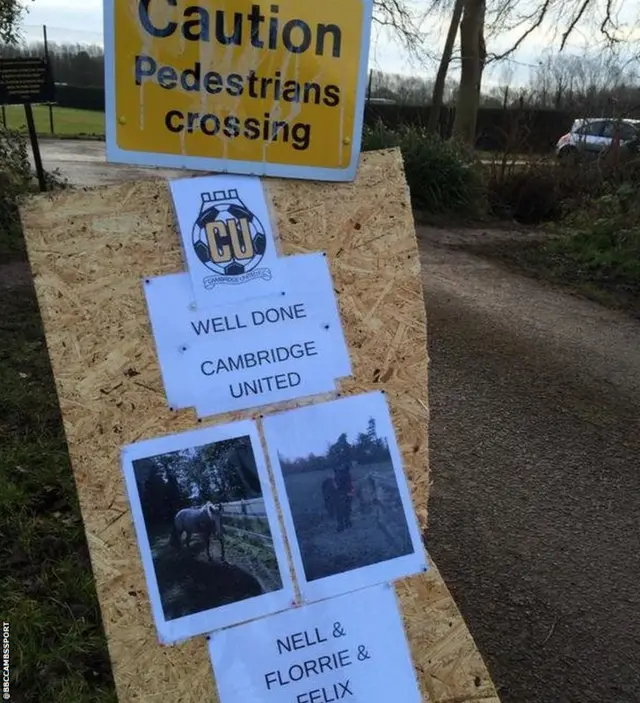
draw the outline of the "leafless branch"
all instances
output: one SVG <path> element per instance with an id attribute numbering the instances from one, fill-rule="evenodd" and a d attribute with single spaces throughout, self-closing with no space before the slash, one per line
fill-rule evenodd
<path id="1" fill-rule="evenodd" d="M 521 33 L 510 48 L 500 53 L 493 52 L 487 57 L 487 62 L 497 62 L 511 57 L 533 33 L 545 22 L 558 27 L 557 33 L 561 52 L 565 49 L 570 38 L 577 32 L 580 25 L 586 21 L 590 14 L 603 13 L 602 17 L 596 21 L 607 50 L 611 51 L 613 47 L 623 41 L 619 35 L 620 28 L 616 18 L 616 11 L 622 0 L 606 0 L 604 7 L 598 5 L 597 0 L 545 0 L 540 4 L 535 4 L 533 10 L 518 11 L 525 3 L 520 0 L 498 0 L 493 9 L 493 17 L 490 26 L 490 34 L 496 35 L 522 28 Z"/>
<path id="2" fill-rule="evenodd" d="M 607 0 L 605 14 L 600 27 L 600 31 L 607 39 L 611 45 L 616 44 L 618 41 L 617 37 L 613 36 L 609 31 L 609 27 L 615 31 L 619 28 L 612 18 L 613 0 Z"/>
<path id="3" fill-rule="evenodd" d="M 560 52 L 565 48 L 566 42 L 570 36 L 573 32 L 576 26 L 582 18 L 589 5 L 591 4 L 592 0 L 583 0 L 583 2 L 579 9 L 578 13 L 574 16 L 570 23 L 568 29 L 563 33 L 560 48 Z"/>
<path id="4" fill-rule="evenodd" d="M 491 62 L 503 60 L 513 54 L 532 33 L 541 25 L 544 20 L 551 5 L 552 0 L 545 0 L 537 15 L 537 17 L 531 26 L 521 34 L 521 35 L 512 46 L 511 48 L 501 54 L 491 54 L 487 58 L 487 62 Z"/>
<path id="5" fill-rule="evenodd" d="M 410 58 L 429 59 L 435 58 L 426 47 L 430 45 L 427 41 L 421 27 L 427 15 L 444 6 L 444 0 L 430 0 L 430 5 L 419 15 L 412 11 L 409 4 L 403 0 L 374 0 L 374 9 L 373 22 L 379 27 L 390 31 L 396 38 L 402 42 Z"/>

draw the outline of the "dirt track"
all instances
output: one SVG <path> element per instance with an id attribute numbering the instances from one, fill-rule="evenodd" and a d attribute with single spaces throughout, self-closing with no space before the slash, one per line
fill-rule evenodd
<path id="1" fill-rule="evenodd" d="M 428 545 L 487 662 L 504 703 L 632 703 L 640 699 L 640 323 L 505 270 L 463 250 L 466 240 L 478 233 L 446 233 L 422 229 L 422 257 L 429 321 L 432 491 Z"/>
<path id="2" fill-rule="evenodd" d="M 636 703 L 640 697 L 640 323 L 512 273 L 464 250 L 465 242 L 479 233 L 421 230 L 422 255 L 429 324 L 432 493 L 428 547 L 445 578 L 489 666 L 504 703 Z M 87 185 L 139 177 L 142 170 L 107 166 L 94 148 L 92 161 L 82 161 L 82 144 L 42 148 L 46 167 L 60 166 L 74 182 Z M 145 176 L 163 175 L 144 171 Z"/>

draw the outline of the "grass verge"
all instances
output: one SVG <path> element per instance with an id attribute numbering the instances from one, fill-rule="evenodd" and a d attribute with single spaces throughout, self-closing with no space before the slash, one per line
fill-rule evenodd
<path id="1" fill-rule="evenodd" d="M 0 587 L 3 620 L 10 623 L 10 663 L 12 700 L 54 703 L 115 703 L 116 697 L 85 536 L 64 437 L 55 389 L 34 288 L 30 286 L 3 292 L 0 298 L 0 382 L 0 488 L 0 553 L 2 568 Z"/>
<path id="2" fill-rule="evenodd" d="M 105 114 L 100 112 L 53 106 L 53 112 L 54 131 L 52 135 L 49 117 L 49 107 L 44 105 L 34 105 L 33 110 L 36 129 L 39 136 L 44 137 L 79 138 L 102 138 L 105 133 Z M 23 106 L 12 105 L 5 108 L 7 124 L 6 128 L 27 132 L 25 112 Z"/>
<path id="3" fill-rule="evenodd" d="M 0 265 L 8 264 L 17 260 L 24 261 L 26 258 L 26 251 L 19 223 L 15 223 L 2 226 L 0 224 Z"/>
<path id="4" fill-rule="evenodd" d="M 571 232 L 560 234 L 552 234 L 540 240 L 526 241 L 513 240 L 474 248 L 476 253 L 497 259 L 523 273 L 566 288 L 577 294 L 600 303 L 608 307 L 624 311 L 640 320 L 640 259 L 638 252 L 640 237 L 627 240 L 605 241 L 592 232 Z"/>

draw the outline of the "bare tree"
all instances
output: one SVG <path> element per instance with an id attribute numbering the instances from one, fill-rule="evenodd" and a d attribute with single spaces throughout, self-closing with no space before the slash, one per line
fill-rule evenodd
<path id="1" fill-rule="evenodd" d="M 559 50 L 563 51 L 569 38 L 587 18 L 596 24 L 608 47 L 614 46 L 623 40 L 624 34 L 616 19 L 622 6 L 634 0 L 607 0 L 603 5 L 595 0 L 538 0 L 534 6 L 520 0 L 495 0 L 487 11 L 484 0 L 465 0 L 460 29 L 460 36 L 462 68 L 454 131 L 454 137 L 472 145 L 475 140 L 475 128 L 480 97 L 480 86 L 486 62 L 501 60 L 510 56 L 521 46 L 532 33 L 546 22 L 556 27 L 556 38 L 560 39 Z M 486 54 L 484 42 L 485 34 L 491 35 L 498 31 L 517 31 L 521 33 L 508 50 L 499 54 Z"/>
<path id="2" fill-rule="evenodd" d="M 499 98 L 500 106 L 505 110 L 509 105 L 510 100 L 514 98 L 514 85 L 513 87 L 514 74 L 513 67 L 507 63 L 502 68 L 500 78 L 500 83 L 495 92 Z"/>
<path id="3" fill-rule="evenodd" d="M 372 75 L 371 86 L 371 96 L 379 98 L 389 98 L 401 104 L 416 105 L 423 105 L 427 103 L 432 90 L 432 83 L 425 79 L 418 77 L 387 73 L 380 71 L 374 71 Z"/>
<path id="4" fill-rule="evenodd" d="M 465 0 L 455 0 L 448 32 L 434 85 L 427 127 L 427 131 L 435 133 L 438 129 L 444 97 L 447 75 L 453 52 L 454 47 L 460 24 L 463 10 L 465 5 Z"/>
<path id="5" fill-rule="evenodd" d="M 480 101 L 482 77 L 486 59 L 486 48 L 484 34 L 486 7 L 486 0 L 465 0 L 460 29 L 461 63 L 460 86 L 457 103 L 452 136 L 459 141 L 473 145 L 476 137 L 477 115 Z"/>
<path id="6" fill-rule="evenodd" d="M 399 76 L 396 93 L 398 102 L 407 105 L 425 105 L 429 100 L 432 90 L 432 83 L 420 77 Z"/>
<path id="7" fill-rule="evenodd" d="M 615 108 L 624 111 L 640 107 L 640 90 L 638 74 L 633 62 L 625 61 L 611 53 L 591 52 L 585 51 L 581 54 L 564 55 L 558 54 L 548 54 L 533 74 L 530 81 L 531 93 L 536 104 L 540 106 L 575 110 L 585 115 L 607 114 Z"/>
<path id="8" fill-rule="evenodd" d="M 571 69 L 565 57 L 549 53 L 544 59 L 540 60 L 530 80 L 529 85 L 534 101 L 543 108 L 561 109 L 566 103 L 568 94 L 571 89 L 572 83 Z"/>

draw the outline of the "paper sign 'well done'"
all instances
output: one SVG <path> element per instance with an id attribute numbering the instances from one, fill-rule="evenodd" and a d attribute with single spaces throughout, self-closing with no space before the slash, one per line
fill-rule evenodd
<path id="1" fill-rule="evenodd" d="M 281 258 L 286 284 L 278 294 L 201 311 L 190 306 L 190 288 L 187 274 L 172 274 L 145 280 L 144 288 L 169 407 L 176 409 L 194 406 L 200 416 L 263 405 L 335 390 L 335 379 L 351 375 L 351 365 L 326 257 L 319 253 Z"/>

